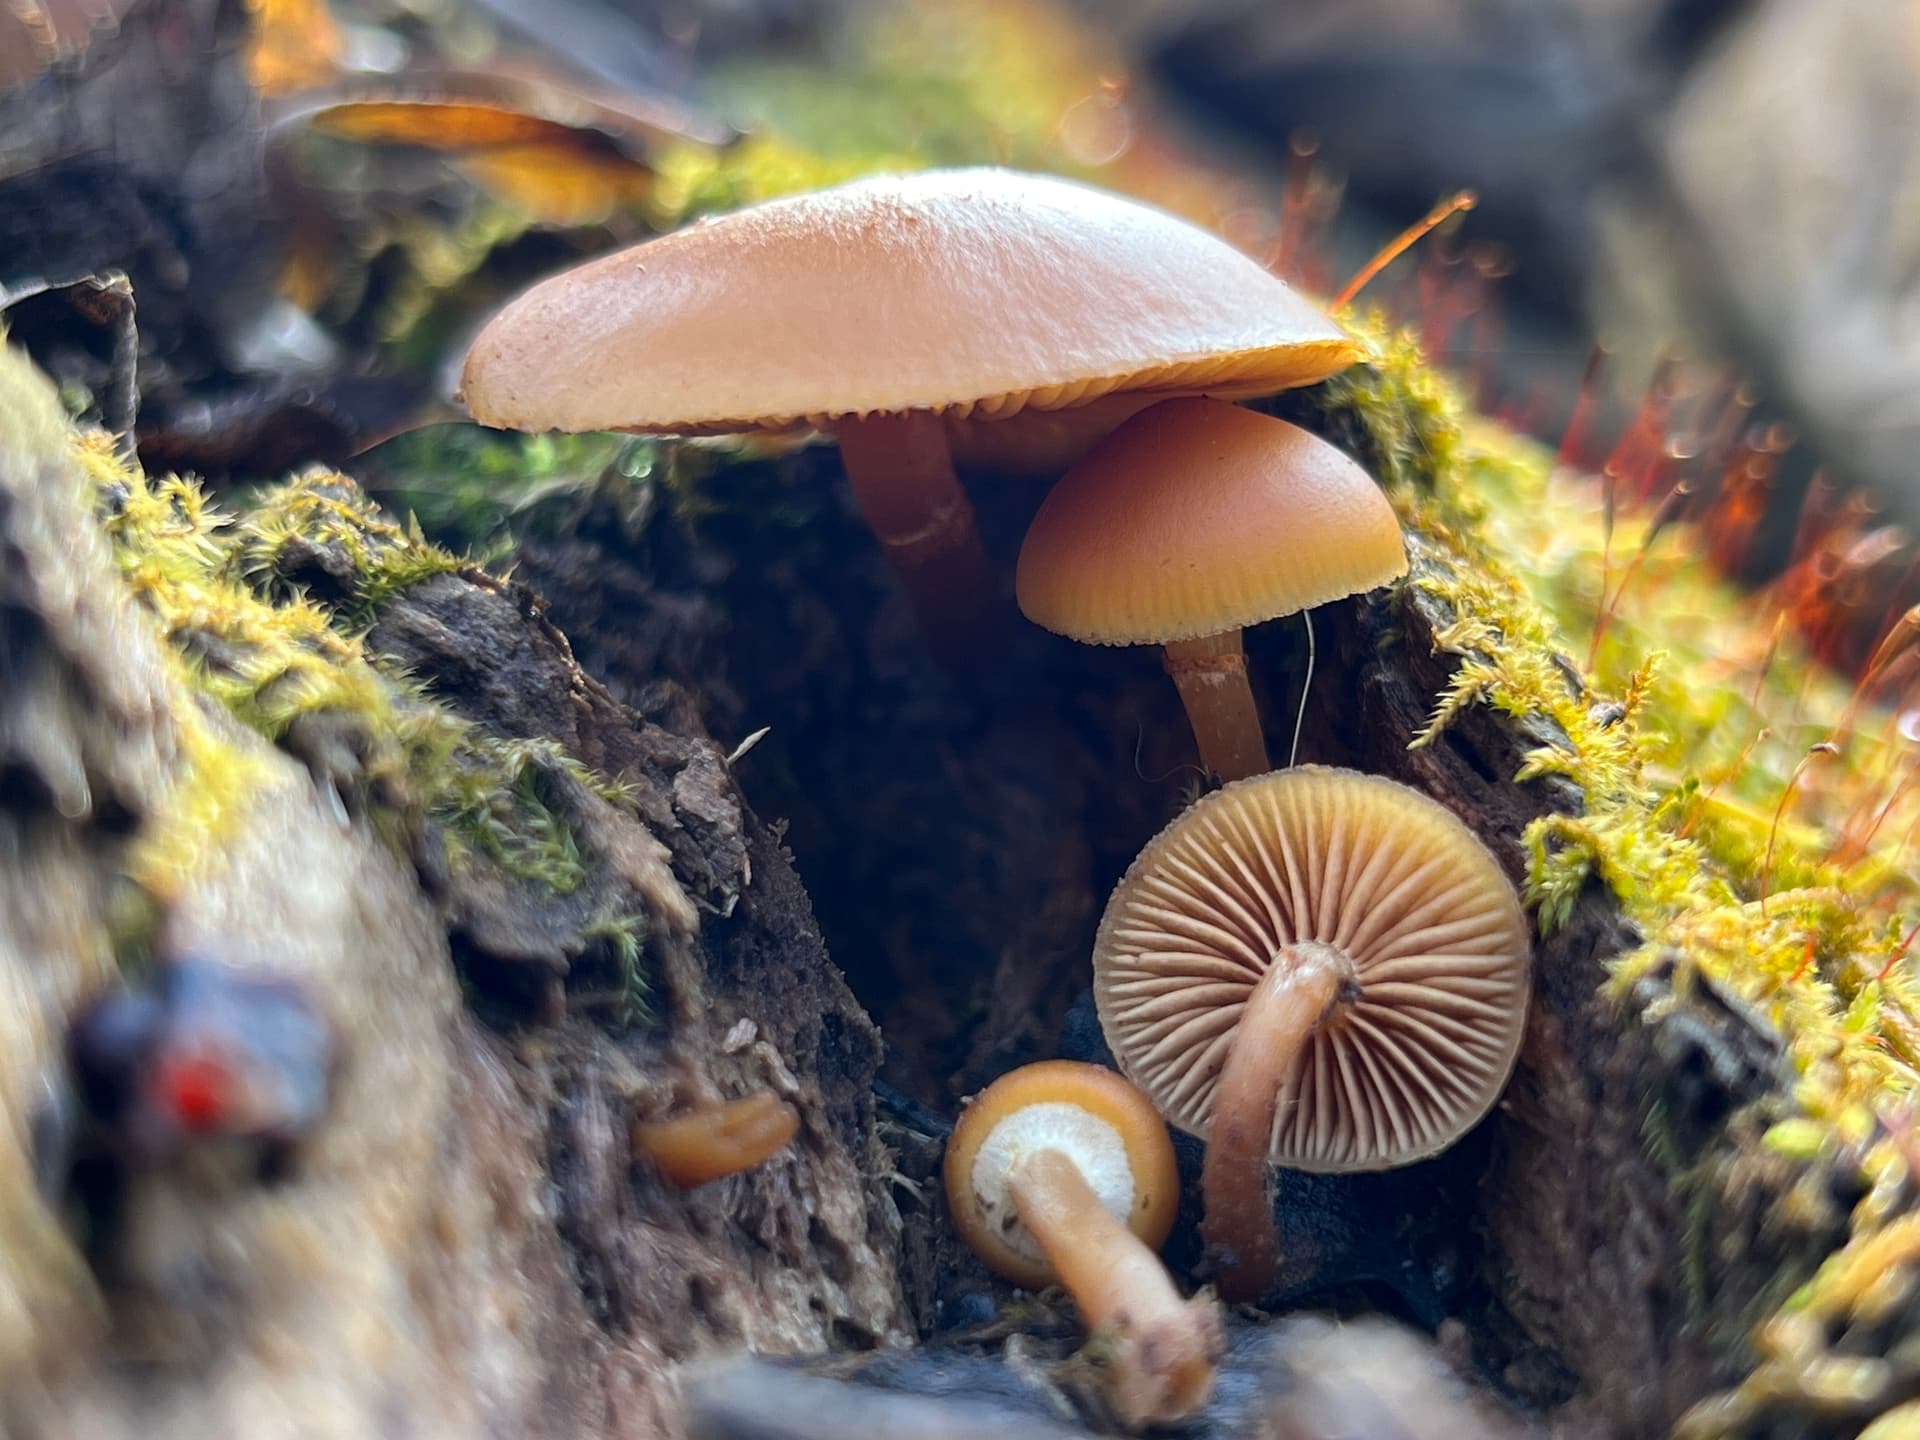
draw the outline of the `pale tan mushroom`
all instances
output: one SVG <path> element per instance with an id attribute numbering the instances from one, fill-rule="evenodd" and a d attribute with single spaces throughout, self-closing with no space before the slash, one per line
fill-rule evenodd
<path id="1" fill-rule="evenodd" d="M 1324 1172 L 1385 1169 L 1425 1158 L 1449 1146 L 1488 1111 L 1508 1081 L 1520 1043 L 1533 974 L 1528 926 L 1513 887 L 1483 844 L 1452 814 L 1424 795 L 1384 778 L 1310 765 L 1237 783 L 1201 799 L 1150 842 L 1116 889 L 1103 916 L 1094 952 L 1095 1000 L 1118 1065 L 1177 1127 L 1206 1139 L 1204 1228 L 1224 1298 L 1254 1301 L 1269 1285 L 1276 1260 L 1268 1165 Z"/>
<path id="2" fill-rule="evenodd" d="M 855 501 L 887 551 L 934 639 L 962 641 L 993 593 L 967 497 L 952 469 L 948 427 L 1077 408 L 1120 393 L 1257 395 L 1318 381 L 1360 358 L 1361 347 L 1317 308 L 1224 241 L 1163 211 L 1063 179 L 994 170 L 963 170 L 880 177 L 754 206 L 588 263 L 543 282 L 503 309 L 477 337 L 466 360 L 462 391 L 471 414 L 486 424 L 511 428 L 713 434 L 820 428 L 838 436 Z M 1125 406 L 1102 406 L 1116 424 Z"/>

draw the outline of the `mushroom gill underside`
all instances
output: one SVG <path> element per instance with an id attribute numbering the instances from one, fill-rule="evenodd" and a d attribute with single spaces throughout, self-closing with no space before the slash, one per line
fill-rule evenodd
<path id="1" fill-rule="evenodd" d="M 1478 842 L 1480 865 L 1462 865 L 1456 852 L 1466 830 L 1443 812 L 1407 817 L 1387 800 L 1387 782 L 1371 782 L 1350 793 L 1328 771 L 1307 767 L 1296 783 L 1241 806 L 1205 800 L 1182 830 L 1151 847 L 1124 883 L 1102 929 L 1095 996 L 1117 1060 L 1180 1129 L 1204 1137 L 1211 1127 L 1214 1094 L 1247 1004 L 1271 966 L 1293 964 L 1294 948 L 1305 941 L 1333 948 L 1351 965 L 1355 992 L 1313 1029 L 1286 1076 L 1269 1138 L 1273 1162 L 1304 1170 L 1330 1172 L 1401 1165 L 1437 1152 L 1483 1114 L 1503 1087 L 1519 1043 L 1529 985 L 1530 948 L 1511 889 Z"/>

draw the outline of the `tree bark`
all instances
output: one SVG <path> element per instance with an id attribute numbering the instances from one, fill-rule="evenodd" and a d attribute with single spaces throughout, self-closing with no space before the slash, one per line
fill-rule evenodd
<path id="1" fill-rule="evenodd" d="M 10 1435 L 671 1435 L 679 1428 L 678 1365 L 733 1346 L 776 1352 L 895 1342 L 908 1333 L 896 1276 L 898 1232 L 870 1097 L 878 1037 L 828 959 L 786 855 L 742 804 L 711 741 L 643 722 L 582 674 L 532 596 L 474 575 L 446 575 L 384 608 L 374 638 L 490 734 L 549 739 L 632 791 L 631 809 L 562 789 L 553 802 L 571 821 L 586 878 L 569 896 L 543 897 L 434 865 L 423 834 L 397 846 L 351 781 L 356 746 L 291 731 L 278 749 L 208 707 L 115 572 L 49 389 L 10 351 L 0 362 L 0 967 L 7 977 L 0 1085 L 0 1428 Z M 113 939 L 125 910 L 127 858 L 211 771 L 183 743 L 209 726 L 221 766 L 244 767 L 255 782 L 203 852 L 180 856 L 176 891 L 150 897 L 154 959 L 200 956 L 236 970 L 297 980 L 333 1028 L 341 1056 L 329 1113 L 281 1176 L 245 1179 L 198 1164 L 130 1165 L 112 1228 L 81 1234 L 61 1186 L 63 1146 L 87 1106 L 65 1064 L 63 1017 L 117 983 Z M 691 1192 L 673 1190 L 629 1153 L 628 1126 L 694 1099 L 764 1087 L 792 1100 L 804 1117 L 796 1143 L 763 1167 Z M 658 1024 L 618 1030 L 569 995 L 553 1015 L 514 1008 L 513 969 L 556 976 L 589 947 L 584 929 L 612 897 L 646 917 Z"/>

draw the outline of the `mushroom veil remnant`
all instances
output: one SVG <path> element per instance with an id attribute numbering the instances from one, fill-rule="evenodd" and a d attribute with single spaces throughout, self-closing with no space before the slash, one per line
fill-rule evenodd
<path id="1" fill-rule="evenodd" d="M 1492 855 L 1451 813 L 1418 792 L 1380 777 L 1309 765 L 1230 785 L 1198 801 L 1150 843 L 1112 894 L 1093 953 L 1096 1008 L 1118 1064 L 1177 1127 L 1206 1139 L 1204 1228 L 1223 1298 L 1256 1301 L 1269 1285 L 1277 1259 L 1267 1175 L 1269 1163 L 1322 1172 L 1385 1169 L 1428 1157 L 1450 1145 L 1488 1111 L 1508 1081 L 1519 1048 L 1531 986 L 1531 937 L 1516 893 Z"/>
<path id="2" fill-rule="evenodd" d="M 1016 589 L 1022 611 L 1037 624 L 1085 644 L 1161 644 L 1207 769 L 1231 782 L 1269 769 L 1264 737 L 1247 674 L 1241 629 L 1385 584 L 1407 571 L 1406 553 L 1395 512 L 1372 478 L 1342 451 L 1294 425 L 1213 398 L 1189 397 L 1161 402 L 1122 423 L 1058 481 L 1032 522 L 1019 558 Z"/>
<path id="3" fill-rule="evenodd" d="M 818 428 L 837 435 L 855 500 L 890 557 L 933 642 L 960 654 L 991 605 L 994 586 L 949 449 L 949 425 L 981 426 L 1034 412 L 1069 410 L 1128 393 L 1257 395 L 1319 381 L 1360 358 L 1360 346 L 1317 308 L 1226 242 L 1166 212 L 1089 187 L 1049 177 L 983 169 L 885 176 L 754 206 L 587 263 L 539 284 L 497 314 L 470 347 L 462 383 L 467 407 L 483 424 L 522 429 L 613 430 L 694 435 Z"/>
<path id="4" fill-rule="evenodd" d="M 943 1165 L 949 1206 L 956 1229 L 989 1268 L 1032 1290 L 1057 1282 L 1071 1293 L 1089 1330 L 1109 1342 L 1108 1395 L 1116 1411 L 1131 1424 L 1174 1422 L 1195 1413 L 1210 1398 L 1224 1337 L 1218 1308 L 1209 1298 L 1181 1299 L 1156 1252 L 1173 1226 L 1180 1186 L 1167 1128 L 1149 1100 L 1123 1078 L 1096 1065 L 1050 1060 L 1008 1073 L 975 1097 L 956 1123 Z"/>

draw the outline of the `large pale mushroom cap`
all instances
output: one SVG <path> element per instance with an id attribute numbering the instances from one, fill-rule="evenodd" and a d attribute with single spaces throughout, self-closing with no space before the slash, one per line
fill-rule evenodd
<path id="1" fill-rule="evenodd" d="M 1244 628 L 1382 585 L 1407 571 L 1407 558 L 1397 517 L 1376 482 L 1344 452 L 1295 425 L 1212 398 L 1187 397 L 1161 402 L 1127 420 L 1091 450 L 1053 487 L 1029 528 L 1018 561 L 1016 588 L 1021 610 L 1036 624 L 1084 643 L 1139 644 L 1187 640 Z"/>
<path id="2" fill-rule="evenodd" d="M 984 419 L 1073 407 L 1121 390 L 1256 395 L 1316 382 L 1360 358 L 1360 346 L 1316 307 L 1223 240 L 1168 213 L 1094 188 L 1044 176 L 980 169 L 879 177 L 751 207 L 590 262 L 541 283 L 497 314 L 471 346 L 462 386 L 469 411 L 485 424 L 522 429 L 620 429 L 683 434 L 777 430 L 879 412 L 929 410 Z"/>
<path id="3" fill-rule="evenodd" d="M 1273 1163 L 1322 1172 L 1387 1169 L 1443 1150 L 1487 1112 L 1507 1082 L 1520 1043 L 1531 985 L 1530 933 L 1513 888 L 1489 852 L 1452 814 L 1425 796 L 1384 778 L 1324 767 L 1302 767 L 1241 781 L 1201 799 L 1148 845 L 1117 888 L 1102 919 L 1094 954 L 1096 1008 L 1119 1066 L 1178 1128 L 1207 1135 L 1215 1086 L 1247 994 L 1288 944 L 1315 940 L 1344 951 L 1357 971 L 1360 995 L 1335 1009 L 1307 1041 L 1304 1060 L 1282 1093 L 1269 1146 Z"/>

